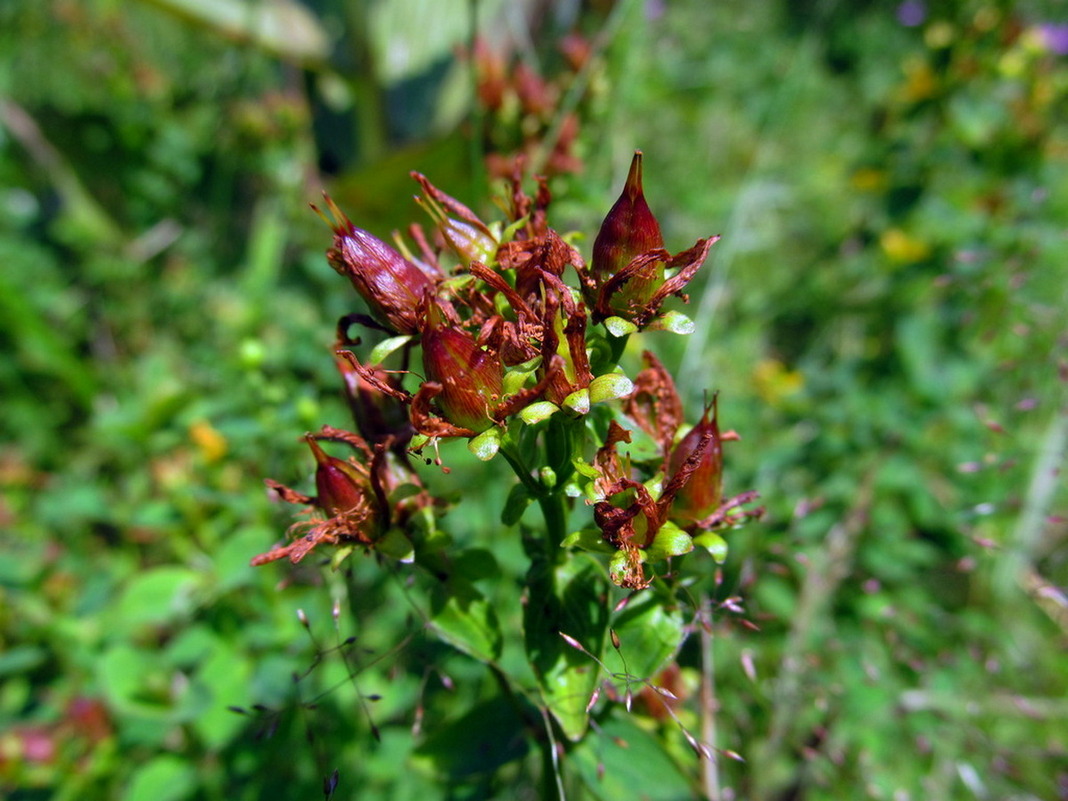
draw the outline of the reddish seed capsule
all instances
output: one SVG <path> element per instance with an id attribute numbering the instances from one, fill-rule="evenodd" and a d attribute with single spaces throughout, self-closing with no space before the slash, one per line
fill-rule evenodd
<path id="1" fill-rule="evenodd" d="M 368 480 L 349 463 L 326 454 L 314 438 L 307 436 L 306 440 L 311 448 L 317 463 L 315 478 L 317 497 L 317 504 L 326 514 L 333 516 L 347 512 L 359 506 L 365 499 L 370 489 Z"/>
<path id="2" fill-rule="evenodd" d="M 437 402 L 448 421 L 457 426 L 477 432 L 485 431 L 494 422 L 490 412 L 498 403 L 502 394 L 503 368 L 498 355 L 479 346 L 474 337 L 446 320 L 436 303 L 430 302 L 422 338 L 423 361 L 427 379 L 440 385 L 442 389 L 437 398 Z"/>
<path id="3" fill-rule="evenodd" d="M 694 523 L 710 515 L 719 508 L 722 498 L 722 443 L 717 421 L 716 402 L 715 398 L 710 407 L 706 407 L 702 418 L 678 444 L 672 452 L 668 473 L 673 477 L 685 470 L 693 471 L 675 496 L 671 509 L 671 517 L 682 523 Z"/>
<path id="4" fill-rule="evenodd" d="M 659 224 L 645 200 L 642 185 L 642 151 L 636 151 L 632 161 L 627 180 L 622 193 L 604 220 L 595 241 L 593 251 L 592 271 L 596 280 L 602 283 L 628 264 L 634 257 L 650 251 L 663 248 L 663 240 Z M 664 270 L 661 264 L 660 273 Z"/>
<path id="5" fill-rule="evenodd" d="M 335 233 L 333 245 L 327 252 L 328 261 L 335 271 L 348 278 L 358 293 L 367 303 L 372 316 L 389 330 L 402 334 L 419 334 L 419 308 L 427 292 L 433 289 L 434 282 L 428 275 L 386 243 L 369 233 L 354 226 L 328 196 L 326 205 L 334 217 L 333 222 L 320 212 Z"/>

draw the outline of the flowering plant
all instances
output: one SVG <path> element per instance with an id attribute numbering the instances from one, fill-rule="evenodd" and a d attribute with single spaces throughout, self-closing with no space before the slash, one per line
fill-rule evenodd
<path id="1" fill-rule="evenodd" d="M 432 628 L 453 646 L 493 666 L 500 655 L 502 639 L 496 614 L 463 571 L 438 523 L 447 503 L 429 493 L 416 467 L 423 460 L 449 472 L 437 449 L 442 440 L 463 439 L 476 459 L 505 461 L 517 478 L 501 513 L 502 523 L 515 527 L 531 504 L 541 508 L 543 526 L 520 525 L 530 566 L 522 596 L 526 652 L 538 682 L 539 699 L 567 740 L 578 741 L 586 732 L 601 680 L 594 668 L 608 642 L 619 649 L 619 633 L 608 623 L 641 590 L 678 580 L 676 572 L 660 568 L 696 548 L 722 563 L 728 546 L 722 534 L 760 512 L 746 508 L 756 493 L 723 496 L 723 444 L 739 437 L 720 428 L 715 394 L 690 426 L 670 372 L 647 350 L 640 370 L 629 376 L 622 365 L 628 339 L 645 331 L 690 332 L 692 321 L 663 304 L 683 292 L 719 237 L 707 237 L 675 255 L 665 249 L 659 224 L 643 196 L 641 155 L 635 155 L 623 192 L 600 226 L 589 265 L 574 244 L 548 225 L 549 190 L 542 178 L 532 198 L 524 191 L 518 170 L 511 179 L 505 219 L 489 223 L 415 173 L 433 231 L 411 226 L 414 248 L 395 235 L 393 246 L 356 227 L 328 197 L 322 215 L 334 232 L 327 262 L 353 284 L 369 313 L 346 315 L 338 325 L 334 356 L 355 421 L 355 432 L 329 427 L 305 436 L 316 462 L 314 497 L 268 480 L 270 489 L 285 501 L 306 507 L 306 517 L 290 528 L 291 540 L 253 559 L 255 565 L 286 558 L 295 564 L 327 546 L 335 569 L 357 550 L 426 571 L 442 583 L 428 617 Z M 670 661 L 685 635 L 680 621 L 671 617 L 669 637 L 648 664 L 650 677 Z M 633 592 L 614 605 L 609 583 Z M 367 349 L 351 330 L 357 326 L 377 343 Z M 347 459 L 326 453 L 331 443 L 348 447 Z M 645 611 L 671 604 L 669 590 Z"/>

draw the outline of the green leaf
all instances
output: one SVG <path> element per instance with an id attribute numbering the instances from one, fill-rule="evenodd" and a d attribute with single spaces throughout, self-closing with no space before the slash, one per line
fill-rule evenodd
<path id="1" fill-rule="evenodd" d="M 598 403 L 624 397 L 633 392 L 634 386 L 631 380 L 626 376 L 620 373 L 609 373 L 593 378 L 588 388 L 590 403 Z"/>
<path id="2" fill-rule="evenodd" d="M 515 525 L 520 519 L 532 500 L 529 492 L 523 484 L 516 484 L 511 489 L 501 514 L 501 520 L 504 525 L 509 526 Z"/>
<path id="3" fill-rule="evenodd" d="M 573 741 L 581 739 L 588 726 L 587 705 L 599 680 L 600 668 L 589 656 L 568 643 L 561 635 L 567 635 L 596 657 L 600 657 L 606 637 L 608 614 L 607 604 L 608 588 L 601 570 L 595 563 L 585 559 L 569 559 L 557 567 L 550 564 L 542 544 L 528 541 L 527 546 L 533 560 L 528 576 L 529 596 L 524 611 L 525 642 L 528 658 L 537 676 L 543 700 L 567 738 Z"/>
<path id="4" fill-rule="evenodd" d="M 368 363 L 372 365 L 379 365 L 391 354 L 410 342 L 414 338 L 410 335 L 402 335 L 385 339 L 377 344 L 372 350 L 369 357 Z"/>
<path id="5" fill-rule="evenodd" d="M 638 328 L 635 324 L 620 317 L 616 316 L 605 318 L 604 324 L 609 333 L 616 337 L 623 337 L 637 332 Z"/>
<path id="6" fill-rule="evenodd" d="M 454 575 L 446 582 L 440 585 L 433 591 L 432 600 L 431 627 L 443 640 L 459 650 L 483 662 L 494 661 L 499 658 L 503 641 L 497 616 L 493 606 L 476 588 L 467 581 Z"/>
<path id="7" fill-rule="evenodd" d="M 134 577 L 126 587 L 115 608 L 116 624 L 123 626 L 133 626 L 149 623 L 162 623 L 189 616 L 195 608 L 194 595 L 200 583 L 201 576 L 191 569 L 178 566 L 163 566 L 148 570 Z"/>
<path id="8" fill-rule="evenodd" d="M 653 679 L 675 657 L 684 640 L 685 620 L 681 609 L 671 596 L 657 591 L 655 583 L 651 588 L 637 594 L 630 602 L 613 620 L 612 627 L 620 640 L 619 656 L 623 660 L 619 667 L 639 679 Z M 605 655 L 610 667 L 615 667 L 612 656 Z"/>
<path id="9" fill-rule="evenodd" d="M 502 695 L 498 695 L 472 708 L 459 718 L 442 726 L 437 726 L 413 754 L 415 762 L 427 762 L 435 772 L 455 781 L 477 774 L 493 772 L 502 766 L 524 756 L 529 748 L 529 741 L 525 734 L 525 724 L 512 699 Z"/>
<path id="10" fill-rule="evenodd" d="M 403 563 L 410 563 L 414 561 L 414 547 L 411 541 L 404 532 L 396 528 L 391 528 L 384 536 L 375 542 L 375 551 Z"/>
<path id="11" fill-rule="evenodd" d="M 721 564 L 726 560 L 728 553 L 728 544 L 724 538 L 717 533 L 709 531 L 698 535 L 693 540 L 694 545 L 700 547 L 707 549 L 717 563 Z"/>
<path id="12" fill-rule="evenodd" d="M 632 716 L 618 712 L 602 723 L 599 735 L 575 747 L 570 760 L 589 789 L 598 798 L 607 801 L 618 799 L 642 799 L 646 801 L 686 801 L 697 797 L 693 787 L 666 750 L 664 738 L 658 738 L 639 727 Z"/>
<path id="13" fill-rule="evenodd" d="M 179 801 L 193 796 L 198 785 L 197 776 L 194 766 L 190 761 L 176 756 L 164 755 L 155 758 L 135 771 L 122 797 L 122 801 Z"/>

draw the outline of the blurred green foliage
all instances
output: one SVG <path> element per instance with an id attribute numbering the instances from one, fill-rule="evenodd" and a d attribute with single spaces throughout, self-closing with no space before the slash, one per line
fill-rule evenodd
<path id="1" fill-rule="evenodd" d="M 593 234 L 636 146 L 646 151 L 646 192 L 673 250 L 709 233 L 724 233 L 689 310 L 699 331 L 669 358 L 692 402 L 717 387 L 723 423 L 743 435 L 726 453 L 736 488 L 758 487 L 770 511 L 765 523 L 736 534 L 721 582 L 705 582 L 721 603 L 713 630 L 683 645 L 674 684 L 679 722 L 746 760 L 721 757 L 711 778 L 657 703 L 603 701 L 595 734 L 565 756 L 569 797 L 689 799 L 702 782 L 725 798 L 1056 798 L 1068 793 L 1067 500 L 1062 472 L 1068 434 L 1068 59 L 1044 25 L 1066 23 L 1058 3 L 615 2 L 522 4 L 535 23 L 481 2 L 476 25 L 491 41 L 518 40 L 521 57 L 551 73 L 560 62 L 554 41 L 576 28 L 592 41 L 575 150 L 586 170 L 554 179 L 554 224 Z M 261 488 L 262 476 L 300 482 L 308 466 L 297 435 L 324 422 L 346 423 L 326 347 L 354 298 L 325 265 L 326 230 L 305 205 L 316 199 L 322 170 L 352 219 L 382 236 L 411 217 L 408 169 L 420 169 L 451 194 L 489 201 L 471 119 L 468 63 L 454 55 L 472 32 L 467 2 L 229 3 L 18 0 L 0 5 L 0 528 L 0 790 L 11 799 L 313 798 L 337 768 L 336 798 L 536 798 L 539 767 L 522 698 L 507 706 L 479 667 L 429 633 L 404 577 L 357 557 L 350 582 L 314 565 L 248 567 L 289 525 Z M 524 565 L 518 532 L 497 522 L 508 488 L 481 464 L 460 467 L 461 483 L 489 487 L 446 519 L 460 545 L 493 550 L 478 581 L 508 633 L 499 659 L 518 675 L 522 610 L 502 605 Z M 672 629 L 632 608 L 614 623 L 635 674 Z M 700 719 L 702 646 L 715 666 L 715 719 Z"/>

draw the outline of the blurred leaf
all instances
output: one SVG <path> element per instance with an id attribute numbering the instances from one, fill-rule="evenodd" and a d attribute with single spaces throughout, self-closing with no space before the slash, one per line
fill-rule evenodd
<path id="1" fill-rule="evenodd" d="M 201 582 L 201 576 L 191 569 L 177 566 L 161 566 L 136 576 L 126 586 L 114 610 L 117 617 L 117 624 L 121 626 L 135 626 L 146 623 L 161 623 L 188 616 L 195 607 L 194 596 Z"/>
<path id="2" fill-rule="evenodd" d="M 429 737 L 415 750 L 414 759 L 429 763 L 435 771 L 446 776 L 451 780 L 463 779 L 474 774 L 489 773 L 514 760 L 522 758 L 528 752 L 529 744 L 525 732 L 525 725 L 516 708 L 516 699 L 499 695 L 474 707 L 458 719 L 433 728 Z"/>
<path id="3" fill-rule="evenodd" d="M 695 790 L 666 751 L 662 742 L 639 726 L 630 715 L 618 711 L 598 726 L 600 736 L 586 739 L 575 748 L 571 755 L 571 763 L 576 767 L 586 786 L 597 798 L 609 801 L 620 799 L 646 799 L 650 801 L 688 801 L 696 797 Z"/>
<path id="4" fill-rule="evenodd" d="M 179 801 L 194 796 L 197 785 L 197 779 L 195 767 L 187 761 L 176 756 L 164 755 L 155 758 L 135 771 L 125 792 L 121 797 L 123 801 Z"/>
<path id="5" fill-rule="evenodd" d="M 329 41 L 319 21 L 303 6 L 289 0 L 264 0 L 258 3 L 245 0 L 141 0 L 146 4 L 155 6 L 188 21 L 208 28 L 224 38 L 251 43 L 277 56 L 311 66 L 323 63 L 329 55 Z"/>

